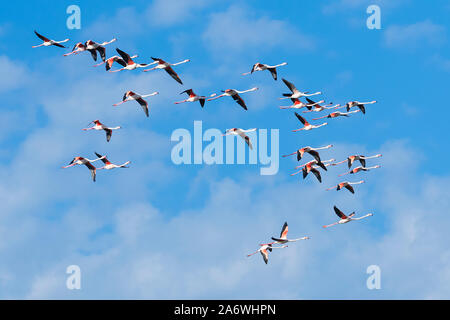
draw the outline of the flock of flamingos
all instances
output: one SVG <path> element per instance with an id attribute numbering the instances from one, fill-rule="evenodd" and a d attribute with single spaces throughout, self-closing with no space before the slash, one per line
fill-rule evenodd
<path id="1" fill-rule="evenodd" d="M 102 62 L 94 66 L 99 66 L 103 64 L 108 72 L 117 72 L 145 67 L 144 72 L 163 68 L 178 84 L 184 84 L 172 67 L 191 61 L 188 59 L 172 64 L 161 59 L 152 57 L 153 63 L 138 63 L 133 60 L 137 55 L 131 56 L 116 47 L 117 54 L 107 59 L 105 46 L 116 41 L 115 37 L 109 42 L 97 43 L 91 40 L 75 44 L 71 52 L 64 54 L 64 56 L 75 55 L 85 51 L 90 53 L 94 61 L 97 61 L 97 51 L 101 58 Z M 304 180 L 311 172 L 321 184 L 322 180 L 320 170 L 327 171 L 327 167 L 347 163 L 349 171 L 339 175 L 356 174 L 361 171 L 367 171 L 381 167 L 378 165 L 367 167 L 366 160 L 381 157 L 381 153 L 373 156 L 351 155 L 339 162 L 334 162 L 336 159 L 322 160 L 318 150 L 330 149 L 332 145 L 313 148 L 308 145 L 282 157 L 294 156 L 299 162 L 307 153 L 313 159 L 294 168 L 299 170 L 290 175 L 302 174 Z M 356 101 L 348 101 L 345 105 L 335 104 L 322 105 L 325 101 L 313 101 L 308 97 L 323 94 L 319 92 L 312 93 L 299 91 L 292 82 L 281 79 L 291 92 L 285 93 L 281 99 L 289 99 L 294 103 L 289 106 L 281 106 L 280 109 L 306 109 L 303 113 L 319 112 L 330 109 L 330 114 L 312 119 L 313 121 L 325 118 L 349 117 L 353 114 L 360 112 L 366 114 L 365 105 L 373 104 L 377 101 L 362 102 Z M 259 90 L 255 87 L 247 90 L 240 91 L 233 89 L 222 90 L 222 93 L 218 95 L 214 93 L 207 97 L 198 95 L 191 89 L 184 90 L 181 94 L 185 93 L 190 97 L 174 104 L 198 101 L 203 109 L 206 101 L 211 101 L 223 97 L 229 96 L 246 111 L 247 107 L 240 94 Z M 62 168 L 67 168 L 77 165 L 84 165 L 90 170 L 93 182 L 95 182 L 97 170 L 103 169 L 128 168 L 129 161 L 119 165 L 113 164 L 103 155 L 96 153 L 97 158 L 92 160 L 80 156 L 74 157 L 70 163 Z M 269 253 L 273 249 L 286 248 L 288 242 L 294 242 L 309 239 L 307 236 L 295 239 L 287 239 L 288 225 L 286 221 L 283 226 L 279 237 L 272 237 L 273 242 L 261 244 L 258 250 L 248 255 L 250 256 L 259 252 L 267 265 Z M 113 106 L 117 106 L 123 103 L 134 100 L 141 106 L 148 118 L 149 116 L 148 102 L 143 99 L 159 93 L 140 94 L 128 90 L 123 96 L 122 100 Z M 345 214 L 334 205 L 334 210 L 339 219 L 338 221 L 322 227 L 327 228 L 335 225 L 363 219 L 372 216 L 372 212 L 358 218 L 354 217 L 355 213 Z M 242 75 L 248 75 L 254 72 L 268 70 L 273 78 L 277 80 L 277 67 L 286 66 L 286 62 L 274 66 L 258 63 L 254 64 L 251 71 Z M 81 130 L 103 130 L 106 134 L 106 141 L 110 141 L 113 130 L 119 130 L 121 126 L 109 127 L 98 120 L 92 120 L 93 126 Z M 328 124 L 327 122 L 319 124 L 311 124 L 296 111 L 295 115 L 304 127 L 292 131 L 295 132 L 317 129 Z M 247 129 L 233 128 L 227 130 L 224 135 L 239 135 L 252 148 L 251 140 L 246 133 L 257 129 Z M 355 193 L 354 185 L 363 184 L 364 180 L 354 182 L 344 181 L 326 190 L 340 190 L 344 188 L 353 194 Z M 47 38 L 35 31 L 35 33 L 44 43 L 32 47 L 49 46 L 66 47 L 61 44 L 70 40 L 55 41 Z M 101 167 L 95 167 L 92 163 L 100 160 L 105 164 Z M 112 70 L 115 63 L 122 67 Z M 346 112 L 335 111 L 344 107 Z M 360 165 L 352 168 L 356 160 Z M 301 101 L 300 98 L 305 98 L 306 102 Z"/>

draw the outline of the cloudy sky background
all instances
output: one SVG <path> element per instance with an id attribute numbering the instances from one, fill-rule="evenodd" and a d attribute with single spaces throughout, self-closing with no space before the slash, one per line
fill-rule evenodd
<path id="1" fill-rule="evenodd" d="M 450 171 L 445 161 L 448 157 L 448 85 L 450 73 L 449 23 L 450 6 L 444 0 L 420 5 L 412 1 L 341 0 L 337 1 L 191 1 L 187 2 L 155 0 L 149 5 L 147 1 L 69 2 L 34 1 L 21 4 L 6 3 L 0 13 L 0 95 L 0 299 L 96 299 L 235 298 L 264 299 L 450 299 L 450 255 L 449 244 Z M 294 159 L 281 159 L 278 175 L 261 176 L 257 165 L 176 166 L 172 163 L 170 134 L 179 127 L 193 131 L 193 120 L 203 120 L 203 128 L 226 129 L 230 127 L 280 129 L 280 154 L 287 154 L 304 145 L 320 146 L 332 143 L 335 147 L 322 153 L 323 158 L 343 159 L 350 154 L 383 154 L 383 158 L 369 161 L 383 168 L 348 178 L 352 181 L 363 179 L 368 183 L 358 186 L 355 194 L 323 190 L 338 182 L 337 175 L 347 170 L 345 165 L 329 169 L 320 185 L 312 176 L 303 181 L 289 175 L 296 164 Z M 289 62 L 277 72 L 305 91 L 322 91 L 324 100 L 342 103 L 352 100 L 375 100 L 379 103 L 367 107 L 367 115 L 357 114 L 347 119 L 331 119 L 326 127 L 311 132 L 291 133 L 300 126 L 291 111 L 278 109 L 280 94 L 287 91 L 281 81 L 273 81 L 267 71 L 241 77 L 257 61 L 270 64 Z M 70 38 L 69 45 L 90 39 L 100 42 L 118 38 L 117 42 L 107 47 L 107 57 L 115 54 L 114 47 L 139 55 L 138 62 L 148 62 L 152 55 L 174 62 L 189 58 L 192 62 L 175 67 L 185 85 L 181 86 L 162 71 L 143 73 L 139 70 L 112 74 L 94 65 L 89 53 L 63 57 L 67 50 L 54 47 L 31 49 L 38 42 L 33 29 L 53 39 Z M 176 105 L 172 102 L 185 98 L 177 93 L 192 87 L 199 94 L 207 95 L 225 88 L 247 89 L 256 86 L 261 89 L 243 96 L 249 108 L 246 113 L 228 97 L 209 103 L 202 110 L 198 103 Z M 131 160 L 131 168 L 99 172 L 94 184 L 85 168 L 59 169 L 77 155 L 94 158 L 94 151 L 107 155 L 115 164 Z M 289 223 L 291 237 L 308 235 L 312 238 L 272 253 L 266 266 L 260 256 L 245 257 L 273 235 L 277 235 L 285 220 Z M 144 94 L 159 90 L 160 95 L 149 98 L 150 118 L 146 118 L 138 105 L 131 102 L 117 108 L 111 107 L 129 89 Z M 375 213 L 368 219 L 325 230 L 320 226 L 334 222 L 333 204 L 346 212 Z M 122 126 L 107 144 L 103 133 L 81 131 L 94 118 L 112 126 Z M 73 264 L 81 266 L 82 290 L 66 289 L 66 267 Z M 366 7 L 375 3 L 381 7 L 382 30 L 368 30 Z M 68 30 L 66 8 L 73 3 L 81 7 L 82 30 Z M 381 290 L 366 289 L 366 267 L 374 264 L 381 267 Z"/>

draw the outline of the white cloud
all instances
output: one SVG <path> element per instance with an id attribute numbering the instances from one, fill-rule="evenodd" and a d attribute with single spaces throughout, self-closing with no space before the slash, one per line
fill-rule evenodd
<path id="1" fill-rule="evenodd" d="M 259 53 L 275 48 L 288 48 L 292 50 L 310 50 L 314 48 L 315 42 L 313 38 L 302 33 L 294 26 L 284 21 L 273 19 L 267 16 L 260 16 L 255 14 L 250 10 L 236 5 L 232 5 L 225 11 L 211 14 L 208 25 L 202 36 L 206 47 L 216 52 L 222 52 L 222 56 L 245 52 L 251 50 L 258 49 Z"/>
<path id="2" fill-rule="evenodd" d="M 446 72 L 450 72 L 450 59 L 445 58 L 438 54 L 435 54 L 430 58 L 428 62 L 441 70 Z"/>
<path id="3" fill-rule="evenodd" d="M 8 57 L 4 55 L 0 55 L 0 69 L 3 75 L 9 75 L 0 78 L 0 93 L 7 92 L 21 87 L 25 85 L 28 81 L 31 76 L 29 71 L 25 65 L 19 61 L 13 60 Z"/>
<path id="4" fill-rule="evenodd" d="M 408 25 L 392 25 L 387 28 L 384 33 L 384 44 L 389 47 L 396 48 L 408 48 L 421 47 L 438 46 L 442 44 L 446 41 L 446 34 L 445 29 L 443 26 L 436 24 L 429 20 L 426 20 Z"/>
<path id="5" fill-rule="evenodd" d="M 275 177 L 244 176 L 236 180 L 227 178 L 217 181 L 209 175 L 203 175 L 202 193 L 209 196 L 201 208 L 183 210 L 171 218 L 151 205 L 151 201 L 126 203 L 97 219 L 103 224 L 87 223 L 95 229 L 81 229 L 76 241 L 70 239 L 69 225 L 77 225 L 77 215 L 73 214 L 58 236 L 62 247 L 58 252 L 58 259 L 51 259 L 47 268 L 59 272 L 28 270 L 34 278 L 28 296 L 36 298 L 70 298 L 76 293 L 61 288 L 63 266 L 75 263 L 81 266 L 83 288 L 78 297 L 91 298 L 290 298 L 371 298 L 375 293 L 365 288 L 367 265 L 378 264 L 382 270 L 383 298 L 446 298 L 449 294 L 442 281 L 449 278 L 450 253 L 446 246 L 448 239 L 445 229 L 450 221 L 445 209 L 450 205 L 449 177 L 422 176 L 415 173 L 423 159 L 415 157 L 417 151 L 403 141 L 382 145 L 383 158 L 371 161 L 384 165 L 380 170 L 366 173 L 367 184 L 358 188 L 355 195 L 324 190 L 346 166 L 329 170 L 322 185 L 308 181 L 300 181 L 283 173 Z M 269 264 L 265 266 L 259 254 L 247 259 L 245 255 L 277 233 L 285 219 L 289 222 L 291 236 L 311 235 L 311 240 L 292 244 L 286 249 L 271 253 Z M 336 219 L 332 211 L 333 203 L 347 211 L 355 209 L 359 215 L 373 210 L 374 206 L 378 207 L 373 218 L 325 230 L 320 226 Z M 89 248 L 100 240 L 90 240 L 92 231 L 105 224 L 112 224 L 104 247 L 97 254 L 73 255 L 78 249 Z M 359 146 L 337 144 L 332 156 L 339 158 L 355 149 L 371 155 L 379 150 L 365 150 Z M 50 225 L 39 223 L 36 228 L 43 229 L 31 237 L 29 241 L 48 231 Z M 265 291 L 258 290 L 261 277 L 265 277 Z M 120 191 L 112 189 L 109 196 L 118 196 Z M 80 203 L 89 203 L 89 196 Z M 16 275 L 16 270 L 7 270 L 11 274 Z M 384 230 L 377 229 L 384 224 Z"/>
<path id="6" fill-rule="evenodd" d="M 155 0 L 146 10 L 146 17 L 151 25 L 166 26 L 171 26 L 191 19 L 195 16 L 200 16 L 199 11 L 205 7 L 213 4 L 217 1 L 211 0 L 193 0 L 187 1 L 165 0 Z"/>
<path id="7" fill-rule="evenodd" d="M 367 264 L 379 264 L 382 268 L 382 298 L 448 298 L 450 293 L 445 285 L 450 279 L 450 253 L 446 246 L 449 240 L 447 234 L 450 178 L 417 172 L 424 159 L 418 155 L 421 151 L 403 142 L 386 143 L 378 150 L 369 150 L 359 145 L 334 143 L 336 147 L 326 154 L 340 160 L 350 153 L 359 152 L 366 154 L 383 153 L 384 157 L 370 162 L 383 164 L 382 168 L 365 174 L 366 184 L 358 188 L 356 194 L 323 190 L 338 181 L 336 175 L 346 170 L 344 166 L 330 169 L 324 176 L 324 184 L 292 177 L 283 169 L 277 176 L 265 177 L 252 175 L 252 169 L 234 179 L 213 173 L 223 168 L 203 167 L 193 178 L 185 173 L 193 168 L 172 166 L 168 159 L 170 145 L 168 135 L 154 132 L 160 123 L 172 123 L 177 108 L 167 102 L 180 87 L 163 72 L 147 74 L 132 71 L 115 76 L 80 66 L 77 61 L 91 61 L 89 56 L 77 55 L 53 64 L 59 75 L 37 74 L 35 102 L 43 107 L 47 120 L 44 127 L 31 129 L 10 158 L 0 165 L 0 264 L 1 298 L 221 298 L 371 298 L 374 293 L 365 288 Z M 287 24 L 281 21 L 255 16 L 238 7 L 231 7 L 226 11 L 213 15 L 204 37 L 218 48 L 225 46 L 239 53 L 243 48 L 235 45 L 228 34 L 214 38 L 216 32 L 236 23 L 230 35 L 236 35 L 238 43 L 254 48 L 267 43 L 257 32 L 260 27 L 268 35 L 268 47 L 289 46 Z M 80 167 L 64 170 L 58 168 L 77 154 L 93 156 L 93 151 L 104 152 L 114 161 L 132 160 L 131 169 L 100 172 L 96 184 L 92 183 L 86 168 Z M 272 253 L 269 264 L 265 266 L 259 254 L 247 259 L 246 254 L 258 248 L 258 244 L 277 234 L 284 220 L 289 222 L 291 236 L 311 235 L 312 239 L 290 245 L 287 249 Z M 138 105 L 130 102 L 117 109 L 111 106 L 129 88 L 145 94 L 155 82 L 162 88 L 160 96 L 151 101 L 150 119 L 145 118 Z M 332 211 L 333 204 L 362 214 L 378 207 L 373 218 L 326 230 L 320 227 L 336 219 Z M 97 117 L 109 124 L 125 126 L 122 131 L 114 132 L 111 143 L 106 143 L 103 132 L 81 132 L 80 128 Z M 82 272 L 82 291 L 65 289 L 66 266 L 78 263 Z M 192 180 L 196 181 L 195 198 L 202 198 L 201 203 L 191 207 L 188 191 L 179 187 Z M 248 96 L 250 105 L 259 104 L 266 89 Z M 51 100 L 40 90 L 58 87 Z M 295 165 L 293 159 L 286 160 L 282 167 Z M 265 291 L 260 290 L 260 280 L 265 278 Z M 208 117 L 224 119 L 219 112 Z M 68 85 L 58 83 L 63 76 Z M 343 80 L 352 75 L 342 73 Z M 213 21 L 220 23 L 215 30 Z M 199 105 L 185 105 L 186 109 Z M 244 28 L 241 36 L 238 27 Z"/>
<path id="8" fill-rule="evenodd" d="M 336 14 L 340 14 L 345 13 L 350 11 L 361 10 L 361 17 L 366 17 L 366 8 L 370 5 L 377 5 L 381 8 L 382 12 L 388 11 L 388 12 L 395 8 L 405 4 L 411 0 L 399 0 L 395 1 L 383 0 L 339 0 L 337 1 L 332 1 L 322 6 L 322 12 L 327 15 Z"/>

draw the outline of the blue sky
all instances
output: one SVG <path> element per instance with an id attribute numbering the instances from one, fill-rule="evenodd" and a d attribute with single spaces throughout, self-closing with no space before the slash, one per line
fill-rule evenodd
<path id="1" fill-rule="evenodd" d="M 450 252 L 448 248 L 449 167 L 442 161 L 448 157 L 446 89 L 450 74 L 449 23 L 450 6 L 443 0 L 422 5 L 409 0 L 393 1 L 340 0 L 336 1 L 188 1 L 148 1 L 70 2 L 30 1 L 24 4 L 5 3 L 0 14 L 0 91 L 2 98 L 0 125 L 0 298 L 78 299 L 111 298 L 163 299 L 168 298 L 395 299 L 450 298 Z M 274 176 L 260 176 L 258 165 L 174 165 L 171 160 L 171 133 L 178 128 L 193 130 L 193 120 L 203 120 L 203 128 L 257 128 L 280 129 L 280 154 L 287 154 L 304 145 L 320 146 L 332 143 L 335 147 L 322 154 L 340 160 L 351 154 L 383 154 L 383 158 L 370 161 L 383 167 L 348 180 L 367 180 L 354 194 L 323 190 L 336 183 L 345 166 L 330 168 L 321 184 L 310 177 L 303 181 L 289 175 L 296 164 L 294 159 L 280 159 L 280 171 Z M 257 61 L 268 64 L 289 63 L 278 69 L 279 78 L 286 78 L 305 91 L 322 91 L 324 100 L 342 104 L 350 100 L 377 100 L 364 115 L 357 114 L 347 119 L 331 119 L 328 126 L 311 132 L 292 133 L 299 125 L 291 111 L 278 109 L 280 95 L 287 90 L 281 81 L 274 82 L 266 71 L 243 77 Z M 115 54 L 115 47 L 139 56 L 137 62 L 148 62 L 153 55 L 174 63 L 189 58 L 189 63 L 175 67 L 185 86 L 179 85 L 161 70 L 143 74 L 140 70 L 112 74 L 95 67 L 89 53 L 63 57 L 68 50 L 54 47 L 32 49 L 38 42 L 33 29 L 53 39 L 70 38 L 69 46 L 90 39 L 101 42 L 117 37 L 117 42 L 107 46 L 107 57 Z M 198 94 L 207 95 L 225 88 L 248 89 L 256 85 L 260 90 L 243 95 L 249 109 L 246 113 L 228 97 L 207 103 L 202 110 L 198 103 L 172 104 L 184 98 L 179 92 L 192 87 Z M 94 152 L 105 153 L 115 164 L 131 160 L 131 168 L 98 173 L 97 182 L 93 184 L 85 168 L 59 169 L 77 155 L 94 158 Z M 278 233 L 284 221 L 288 221 L 291 237 L 309 235 L 313 238 L 273 253 L 267 266 L 258 255 L 248 259 L 244 256 Z M 332 205 L 361 214 L 373 211 L 374 217 L 325 231 L 320 227 L 335 220 Z M 150 118 L 132 101 L 117 108 L 111 107 L 130 89 L 140 93 L 161 92 L 150 100 Z M 123 126 L 107 144 L 103 133 L 81 131 L 94 118 L 112 126 Z M 66 289 L 66 266 L 79 264 L 82 274 L 82 290 Z M 366 266 L 379 265 L 382 273 L 381 290 L 366 289 Z M 81 7 L 81 30 L 68 30 L 66 8 L 73 3 Z M 381 30 L 368 30 L 366 7 L 377 3 L 381 10 Z"/>

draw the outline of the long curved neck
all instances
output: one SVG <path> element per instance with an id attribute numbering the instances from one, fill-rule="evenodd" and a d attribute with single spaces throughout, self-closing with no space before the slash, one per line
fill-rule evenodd
<path id="1" fill-rule="evenodd" d="M 285 62 L 282 63 L 277 65 L 271 66 L 268 67 L 273 68 L 274 68 L 286 65 L 288 64 Z"/>
<path id="2" fill-rule="evenodd" d="M 365 218 L 371 216 L 371 214 L 366 214 L 366 215 L 356 218 L 351 218 L 351 220 L 360 220 Z"/>
<path id="3" fill-rule="evenodd" d="M 295 241 L 306 240 L 310 238 L 306 236 L 304 237 L 303 237 L 295 239 L 289 240 L 291 241 Z"/>
<path id="4" fill-rule="evenodd" d="M 367 156 L 362 156 L 359 158 L 366 159 L 377 158 L 383 156 L 380 154 L 376 154 L 378 155 L 371 156 L 365 157 Z"/>
<path id="5" fill-rule="evenodd" d="M 116 41 L 118 39 L 114 38 L 112 40 L 105 42 L 101 43 L 100 45 L 104 46 Z"/>
<path id="6" fill-rule="evenodd" d="M 250 89 L 242 91 L 235 90 L 236 92 L 242 94 L 240 93 L 244 93 L 254 91 L 258 89 L 259 88 L 255 87 Z"/>
<path id="7" fill-rule="evenodd" d="M 171 64 L 173 66 L 179 65 L 190 61 L 189 59 L 186 59 L 177 63 Z"/>
<path id="8" fill-rule="evenodd" d="M 327 149 L 332 147 L 332 145 L 327 145 L 327 146 L 316 148 L 310 148 L 313 150 L 320 150 Z"/>
<path id="9" fill-rule="evenodd" d="M 372 101 L 368 102 L 359 102 L 359 104 L 373 104 L 377 102 L 375 101 Z"/>
<path id="10" fill-rule="evenodd" d="M 143 95 L 141 95 L 142 98 L 156 95 L 157 93 L 158 95 L 158 92 L 154 92 L 149 94 Z"/>

